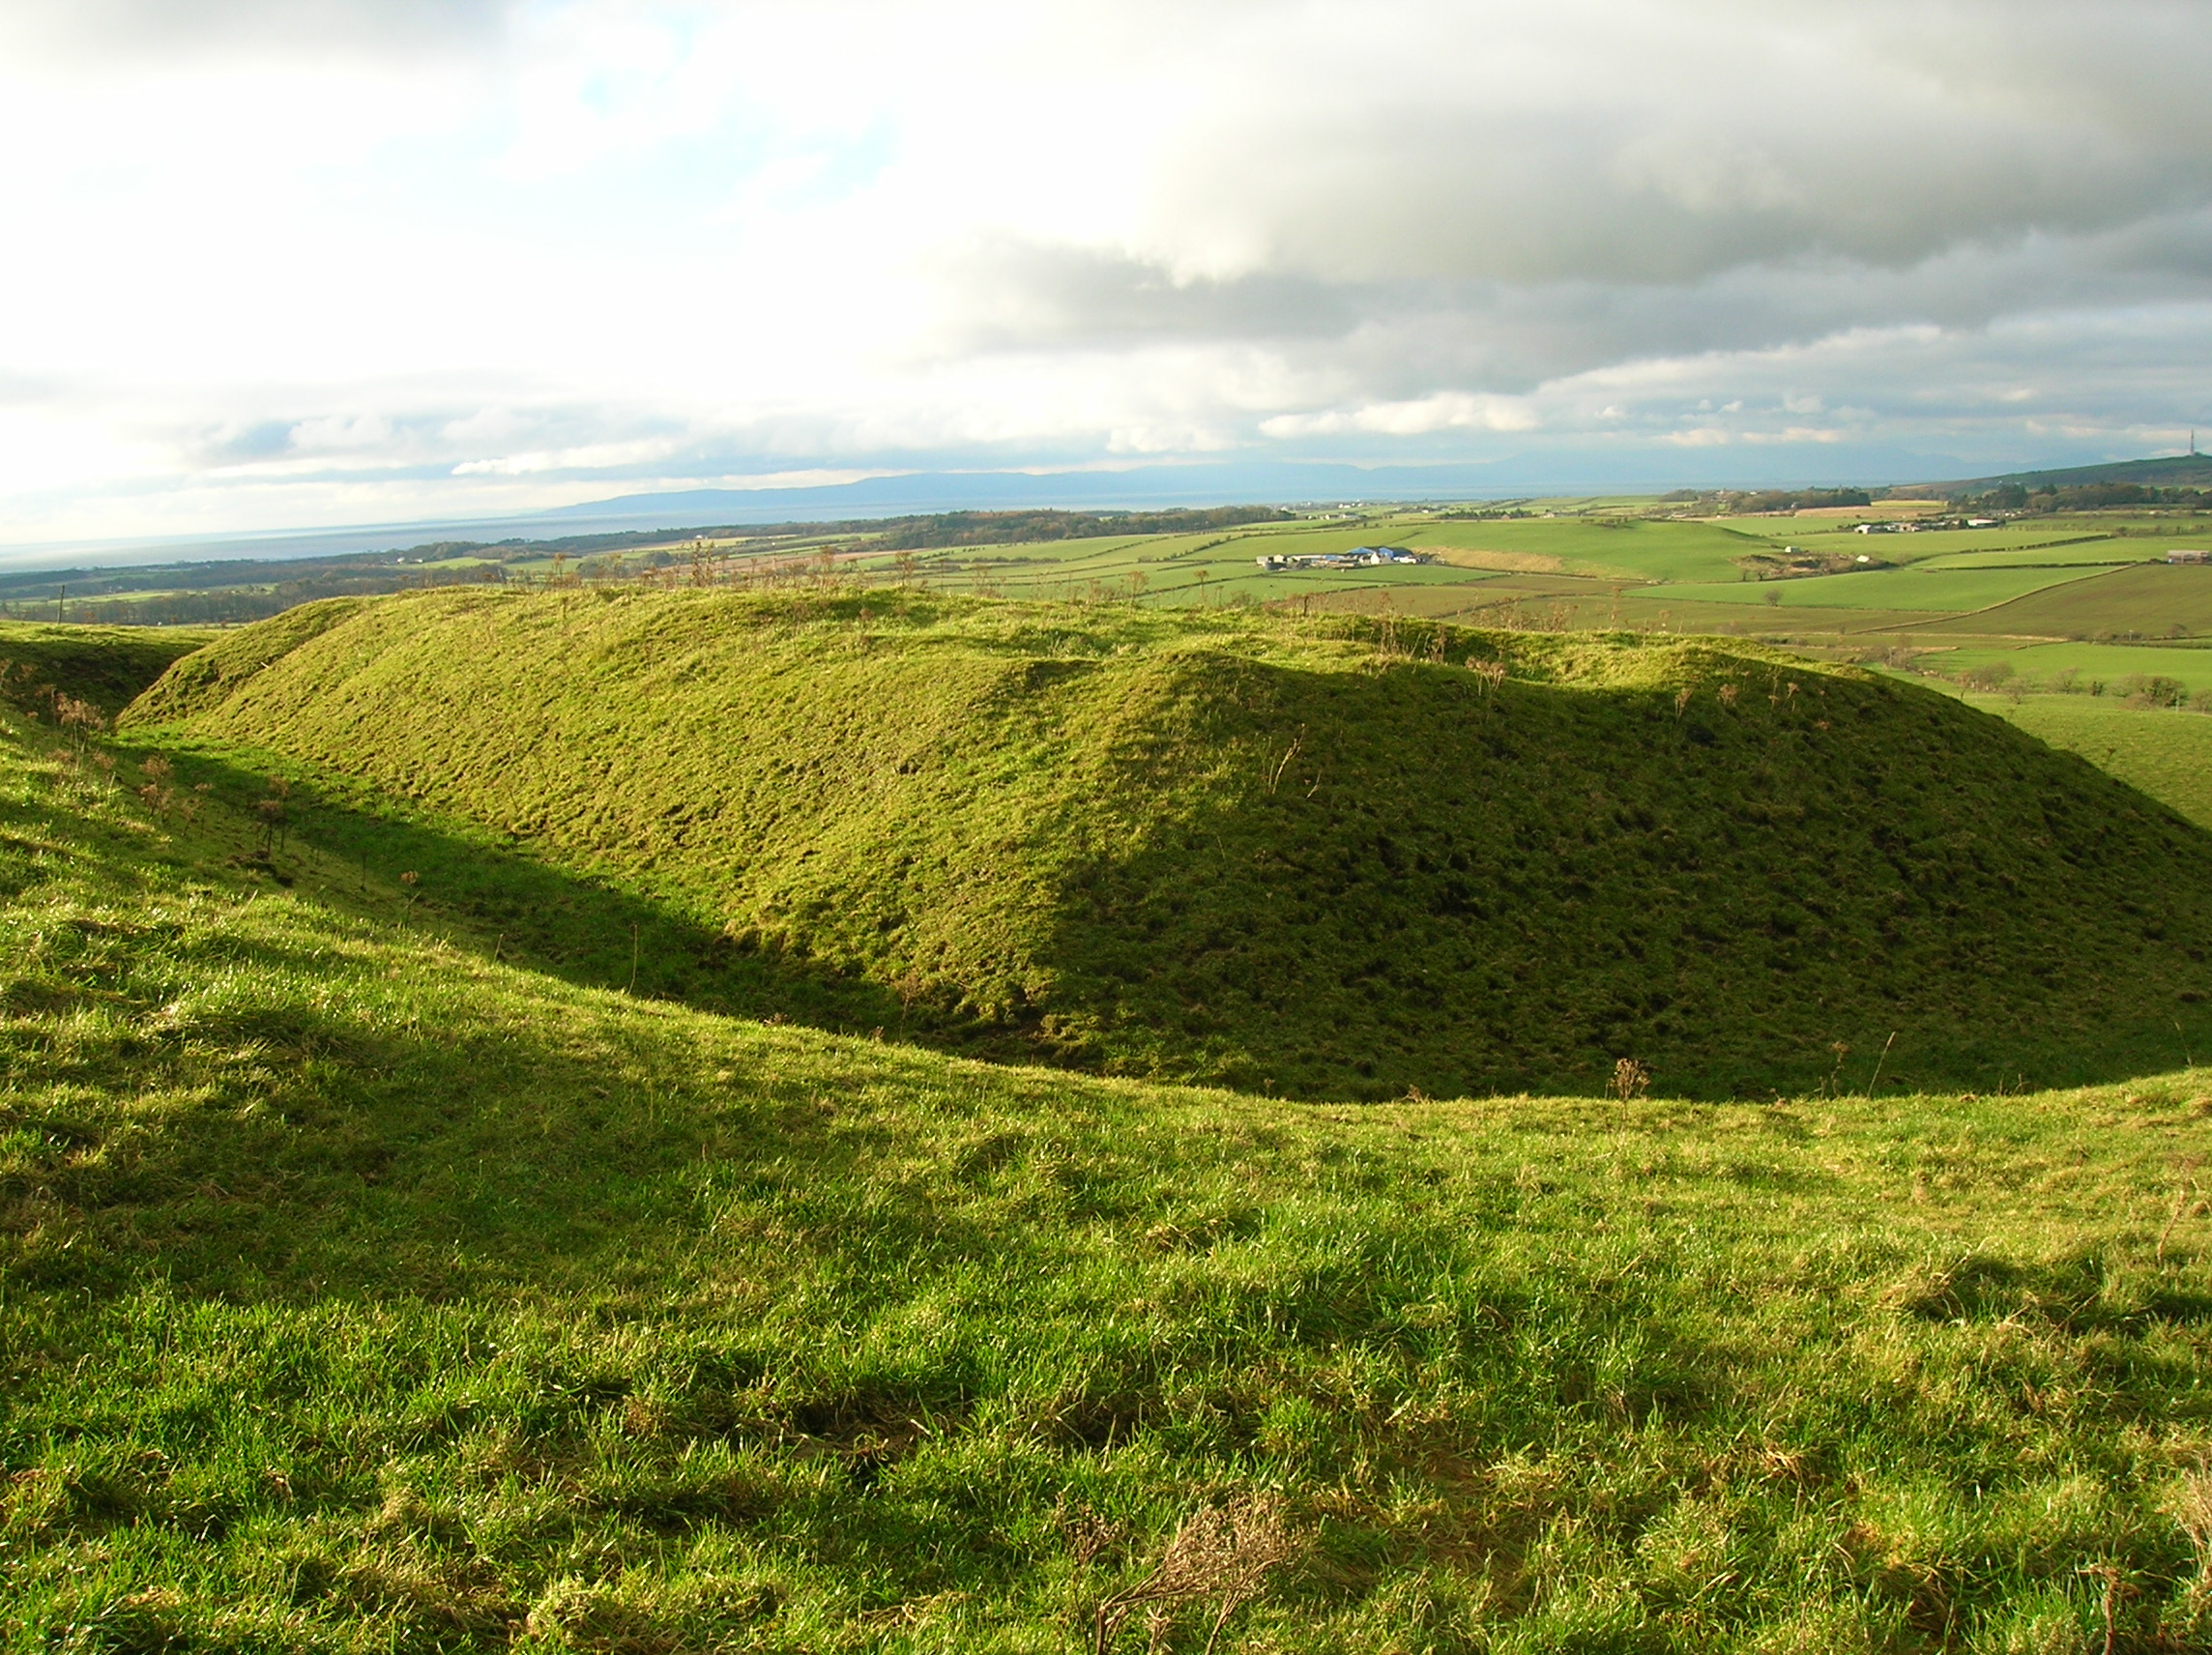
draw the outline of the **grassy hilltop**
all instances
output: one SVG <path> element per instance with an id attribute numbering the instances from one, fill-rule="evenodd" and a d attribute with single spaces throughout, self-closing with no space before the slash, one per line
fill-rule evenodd
<path id="1" fill-rule="evenodd" d="M 0 1647 L 12 1651 L 874 1651 L 1615 1652 L 2198 1649 L 2212 1637 L 2212 1429 L 2203 1401 L 2212 1234 L 2197 1170 L 2212 1147 L 2212 1090 L 2196 1071 L 2058 1095 L 1814 1097 L 1760 1106 L 1525 1098 L 1330 1107 L 984 1063 L 578 987 L 515 963 L 497 925 L 429 910 L 417 886 L 264 816 L 269 778 L 218 765 L 204 795 L 142 745 L 86 750 L 0 711 Z M 485 632 L 561 624 L 528 609 L 461 618 Z M 1505 716 L 1541 729 L 1537 689 L 1506 688 Z M 723 608 L 710 631 L 764 647 Z"/>
<path id="2" fill-rule="evenodd" d="M 214 782 L 275 761 L 297 784 L 289 813 L 303 841 L 418 878 L 419 899 L 583 980 L 1005 1056 L 1320 1098 L 1602 1089 L 1621 1058 L 1647 1064 L 1664 1091 L 1711 1097 L 1854 1087 L 2056 1085 L 2151 1071 L 2211 1047 L 2212 839 L 2164 807 L 1951 698 L 1713 640 L 1476 632 L 1421 623 L 984 603 L 898 594 L 773 595 L 606 590 L 529 596 L 463 590 L 312 606 L 240 631 L 180 663 L 127 714 L 136 737 L 191 745 Z"/>

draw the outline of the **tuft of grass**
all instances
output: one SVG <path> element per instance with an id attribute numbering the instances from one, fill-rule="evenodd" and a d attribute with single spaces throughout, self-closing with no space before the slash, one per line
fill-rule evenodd
<path id="1" fill-rule="evenodd" d="M 455 591 L 298 611 L 183 661 L 130 711 L 129 729 L 205 780 L 284 769 L 300 843 L 419 872 L 422 901 L 595 982 L 992 1056 L 1322 1098 L 1604 1089 L 1625 1056 L 1672 1095 L 1743 1096 L 1868 1084 L 1876 1051 L 1896 1089 L 2085 1082 L 2159 1068 L 2211 1045 L 2212 837 L 2089 767 L 1933 692 L 1714 641 L 1487 633 L 1392 618 L 1314 620 L 819 593 L 777 597 L 608 592 L 534 596 Z"/>
<path id="2" fill-rule="evenodd" d="M 2201 1489 L 2212 1234 L 2200 1204 L 2173 1212 L 2177 1167 L 2212 1148 L 2212 1081 L 2194 1070 L 2068 1093 L 1806 1097 L 1759 1106 L 1635 1096 L 1315 1105 L 982 1062 L 589 989 L 494 959 L 492 940 L 427 929 L 394 879 L 338 885 L 306 850 L 258 858 L 252 798 L 212 791 L 189 823 L 22 726 L 0 733 L 0 807 L 15 879 L 0 937 L 0 1649 L 1068 1651 L 1105 1646 L 1261 1651 L 2101 1648 L 2204 1645 Z"/>

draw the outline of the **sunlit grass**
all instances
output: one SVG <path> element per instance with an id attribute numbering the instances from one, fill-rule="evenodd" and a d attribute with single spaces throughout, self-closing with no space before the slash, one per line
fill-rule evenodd
<path id="1" fill-rule="evenodd" d="M 10 739 L 0 771 L 15 894 L 1 915 L 0 1357 L 7 1648 L 1051 1650 L 1085 1648 L 1099 1609 L 1151 1578 L 1177 1529 L 1210 1505 L 1277 1500 L 1286 1555 L 1227 1618 L 1222 1646 L 1251 1650 L 2098 1648 L 2109 1605 L 2123 1647 L 2196 1647 L 2206 1635 L 2200 1474 L 2212 1446 L 2201 1334 L 2212 1301 L 2197 1169 L 2212 1141 L 2212 1080 L 2186 1072 L 2093 1091 L 1999 1097 L 1818 1097 L 1753 1107 L 1539 1098 L 1321 1107 L 982 1064 L 572 987 L 418 933 L 407 891 L 384 878 L 316 900 L 313 857 L 254 857 L 257 827 L 213 803 L 191 826 L 151 815 L 115 781 Z M 1226 1599 L 1168 1599 L 1160 1646 L 1196 1650 Z"/>

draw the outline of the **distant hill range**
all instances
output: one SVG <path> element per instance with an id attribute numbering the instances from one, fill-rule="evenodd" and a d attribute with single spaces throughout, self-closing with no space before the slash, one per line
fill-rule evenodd
<path id="1" fill-rule="evenodd" d="M 1891 494 L 1902 497 L 1923 494 L 1953 496 L 1981 494 L 2013 484 L 2032 492 L 2087 485 L 2120 483 L 2161 488 L 2212 487 L 2212 456 L 2193 452 L 2183 455 L 2049 470 L 2023 472 L 1965 479 L 1906 485 L 1894 488 Z"/>

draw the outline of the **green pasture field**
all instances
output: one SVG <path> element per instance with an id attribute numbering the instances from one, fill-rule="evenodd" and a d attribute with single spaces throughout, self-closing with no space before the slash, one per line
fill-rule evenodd
<path id="1" fill-rule="evenodd" d="M 1736 634 L 1795 635 L 1814 618 L 1749 619 L 1733 611 L 1746 604 L 1817 612 L 1816 630 L 1855 634 L 1919 625 L 1937 615 L 1962 617 L 1959 630 L 2020 629 L 2057 637 L 2076 630 L 2144 629 L 2145 604 L 2113 591 L 2076 616 L 2074 595 L 2055 589 L 2164 555 L 2161 539 L 2186 543 L 2194 526 L 2163 519 L 2097 518 L 2023 519 L 1997 529 L 1855 537 L 1849 515 L 1687 520 L 1636 515 L 1629 503 L 1557 502 L 1559 515 L 1464 521 L 1419 511 L 1377 512 L 1356 522 L 1261 524 L 1214 535 L 1054 542 L 921 554 L 921 577 L 947 590 L 1058 598 L 1130 595 L 1132 578 L 1142 576 L 1141 602 L 1157 605 L 1273 603 L 1441 617 L 1497 618 L 1527 610 L 1533 624 L 1674 625 Z M 1251 564 L 1262 551 L 1293 555 L 1374 544 L 1403 544 L 1436 554 L 1443 563 L 1419 568 L 1261 574 Z M 1845 574 L 1759 580 L 1744 560 L 1793 545 L 1826 553 L 1864 553 L 1894 566 Z M 862 559 L 879 578 L 891 568 L 890 559 Z"/>
<path id="2" fill-rule="evenodd" d="M 1785 646 L 1802 640 L 1832 648 L 1852 635 L 1908 625 L 1926 617 L 1907 611 L 1807 608 L 1782 612 L 1776 606 L 1685 601 L 1670 587 L 1569 577 L 1499 574 L 1478 585 L 1438 585 L 1419 590 L 1354 588 L 1316 601 L 1314 608 L 1355 614 L 1413 616 L 1519 630 L 1627 630 L 1663 634 L 1750 638 Z"/>
<path id="3" fill-rule="evenodd" d="M 2161 552 L 2168 546 L 2212 545 L 2212 517 L 2175 512 L 2150 512 L 2119 510 L 2108 512 L 2081 513 L 2034 519 L 2056 530 L 2071 527 L 2075 532 L 2104 534 L 2150 540 Z"/>
<path id="4" fill-rule="evenodd" d="M 402 877 L 272 832 L 249 772 L 191 795 L 131 743 L 74 754 L 47 729 L 0 719 L 0 1650 L 338 1652 L 1232 1652 L 1255 1655 L 2191 1650 L 2212 1641 L 2212 1227 L 2197 1169 L 2212 1154 L 2212 1074 L 2191 1069 L 2059 1093 L 1906 1094 L 1877 1039 L 1838 1053 L 1824 1085 L 1761 1105 L 1702 1105 L 1661 1096 L 1310 1104 L 981 1063 L 565 983 Z"/>
<path id="5" fill-rule="evenodd" d="M 1353 587 L 1314 599 L 1311 612 L 1441 619 L 1467 624 L 1550 630 L 1555 614 L 1566 617 L 1566 628 L 1610 629 L 1618 624 L 1615 611 L 1625 613 L 1625 593 L 1639 590 L 1634 583 L 1555 574 L 1522 574 L 1466 569 L 1456 579 L 1410 585 Z"/>
<path id="6" fill-rule="evenodd" d="M 2090 577 L 2096 570 L 2076 568 L 2027 568 L 1927 569 L 1907 567 L 1729 585 L 1685 584 L 1669 588 L 1663 595 L 1682 600 L 1722 603 L 1763 603 L 1781 607 L 1878 609 L 1963 614 L 1984 609 L 2045 589 Z"/>
<path id="7" fill-rule="evenodd" d="M 1727 520 L 1729 527 L 1775 541 L 1831 553 L 1862 551 L 1894 565 L 1922 565 L 1940 558 L 2047 549 L 2056 554 L 2102 546 L 2107 555 L 2114 555 L 2103 533 L 2077 527 L 2055 528 L 2023 522 L 1988 530 L 1936 530 L 1865 536 L 1854 534 L 1849 520 L 1757 517 Z"/>
<path id="8" fill-rule="evenodd" d="M 2136 708 L 2117 695 L 2034 694 L 2020 698 L 1970 694 L 1965 699 L 2052 744 L 2081 754 L 2110 773 L 2168 804 L 2203 827 L 2212 828 L 2212 716 L 2192 710 Z"/>
<path id="9" fill-rule="evenodd" d="M 2101 538 L 2087 541 L 1994 550 L 1949 553 L 1920 562 L 1915 566 L 1928 569 L 2022 567 L 2026 568 L 2081 566 L 2120 566 L 2158 561 L 2165 554 L 2132 546 L 2123 541 Z"/>
<path id="10" fill-rule="evenodd" d="M 1177 536 L 1134 536 L 924 550 L 902 556 L 872 548 L 864 531 L 761 543 L 724 537 L 713 547 L 718 578 L 772 586 L 820 578 L 819 553 L 832 551 L 837 575 L 888 587 L 911 578 L 935 591 L 1061 600 L 1124 599 L 1154 607 L 1275 605 L 1485 620 L 1530 626 L 1704 628 L 1724 634 L 1790 637 L 1828 631 L 1833 639 L 1908 627 L 1949 615 L 1936 629 L 2048 635 L 2166 632 L 2173 624 L 2154 570 L 2139 595 L 2114 586 L 2087 595 L 2045 589 L 2212 534 L 2192 520 L 2117 513 L 2021 519 L 1997 529 L 1858 537 L 1849 532 L 1854 513 L 1697 520 L 1666 516 L 1659 501 L 1565 499 L 1513 503 L 1527 516 L 1477 519 L 1430 508 L 1367 508 L 1349 518 L 1308 518 Z M 1436 555 L 1435 566 L 1357 571 L 1259 571 L 1256 556 L 1336 551 L 1366 543 L 1405 544 Z M 1793 545 L 1818 553 L 1864 553 L 1900 566 L 1842 575 L 1758 580 L 1751 561 Z M 556 575 L 554 561 L 508 564 L 509 576 L 541 583 Z M 567 578 L 592 564 L 594 585 L 603 581 L 607 559 L 565 558 L 558 567 Z M 421 566 L 427 572 L 465 571 L 485 562 L 469 554 Z M 1779 617 L 1736 612 L 1766 605 L 1807 613 Z M 681 552 L 693 541 L 677 535 L 664 549 Z"/>
<path id="11" fill-rule="evenodd" d="M 1710 632 L 1777 640 L 1818 635 L 1827 643 L 1910 627 L 1926 620 L 1926 612 L 1893 609 L 1856 608 L 1848 605 L 1688 601 L 1674 588 L 1642 588 L 1624 595 L 1620 609 L 1630 624 L 1679 633 Z M 1793 583 L 1766 582 L 1769 590 Z"/>
<path id="12" fill-rule="evenodd" d="M 2033 688 L 2050 687 L 2061 675 L 2072 673 L 2075 692 L 2085 693 L 2095 684 L 2116 698 L 2125 699 L 2129 681 L 2161 677 L 2176 681 L 2193 693 L 2212 691 L 2212 650 L 2185 645 L 2110 644 L 2079 642 L 2000 642 L 1963 638 L 1919 656 L 1923 666 L 1950 678 L 1960 678 L 1979 668 L 2009 666 L 2020 682 Z"/>
<path id="13" fill-rule="evenodd" d="M 1317 594 L 1360 589 L 1398 590 L 1435 584 L 1465 584 L 1485 579 L 1485 571 L 1457 569 L 1441 565 L 1361 570 L 1297 570 L 1265 574 L 1254 562 L 1261 555 L 1295 556 L 1338 552 L 1372 544 L 1420 545 L 1415 533 L 1426 517 L 1320 527 L 1265 523 L 1201 535 L 1051 541 L 916 553 L 913 560 L 918 576 L 933 589 L 1053 600 L 1082 599 L 1096 587 L 1113 596 L 1131 596 L 1133 579 L 1142 579 L 1144 602 L 1162 605 L 1295 601 Z M 880 577 L 897 568 L 894 557 L 863 554 L 860 566 Z"/>
<path id="14" fill-rule="evenodd" d="M 1775 549 L 1783 542 L 1769 534 L 1702 522 L 1619 518 L 1440 523 L 1408 536 L 1404 543 L 1423 548 L 1462 548 L 1557 558 L 1565 569 L 1598 578 L 1669 581 L 1732 579 L 1739 570 L 1734 559 Z"/>
<path id="15" fill-rule="evenodd" d="M 1320 591 L 1397 592 L 1435 584 L 1479 584 L 1498 571 L 1478 565 L 1489 554 L 1509 565 L 1552 565 L 1559 574 L 1620 583 L 1734 574 L 1739 557 L 1775 549 L 1767 540 L 1706 524 L 1616 517 L 1440 522 L 1424 514 L 1398 514 L 1349 525 L 1262 524 L 1212 535 L 1045 542 L 916 554 L 917 569 L 930 585 L 951 590 L 1062 598 L 1082 595 L 1093 580 L 1121 595 L 1134 574 L 1146 577 L 1144 602 L 1158 603 L 1296 600 Z M 1402 545 L 1438 554 L 1440 564 L 1376 570 L 1260 572 L 1253 561 L 1262 554 L 1291 556 L 1336 552 L 1371 544 Z M 865 557 L 862 566 L 880 576 L 895 565 L 888 556 Z M 1456 553 L 1478 561 L 1472 566 L 1449 562 Z"/>
<path id="16" fill-rule="evenodd" d="M 2180 637 L 2212 633 L 2212 566 L 2168 566 L 2162 563 L 2125 567 L 2091 575 L 2064 590 L 2039 592 L 1990 609 L 1960 624 L 1960 630 L 1984 630 L 2018 635 L 2086 638 L 2124 636 L 2146 638 Z"/>

